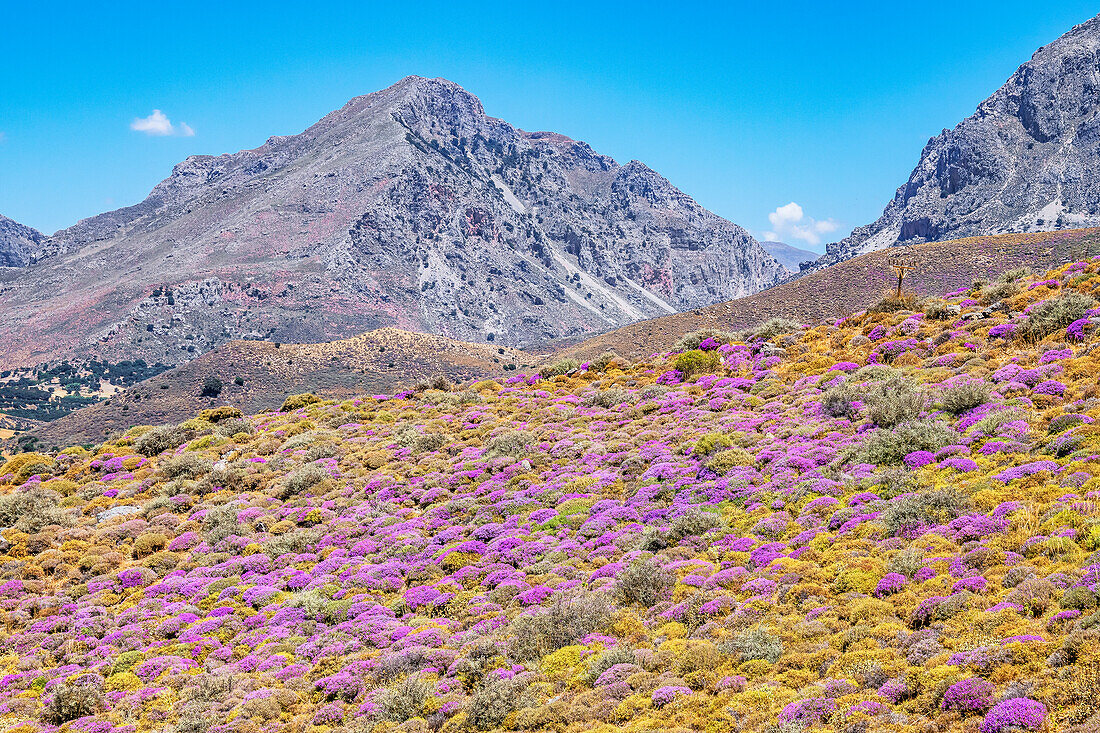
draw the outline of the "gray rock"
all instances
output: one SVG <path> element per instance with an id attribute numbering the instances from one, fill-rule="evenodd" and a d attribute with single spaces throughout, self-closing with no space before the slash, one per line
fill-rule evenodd
<path id="1" fill-rule="evenodd" d="M 39 232 L 0 214 L 0 267 L 24 267 L 30 263 L 34 254 L 38 251 L 40 244 L 46 237 Z"/>
<path id="2" fill-rule="evenodd" d="M 1100 15 L 1038 50 L 997 92 L 980 104 L 972 116 L 928 141 L 908 181 L 902 185 L 877 221 L 854 230 L 849 237 L 827 246 L 827 254 L 815 263 L 814 270 L 867 252 L 907 244 L 1013 232 L 1032 232 L 1100 225 L 1100 100 Z"/>
<path id="3" fill-rule="evenodd" d="M 97 521 L 102 522 L 115 517 L 131 515 L 142 512 L 139 507 L 131 505 L 120 505 L 96 514 Z"/>

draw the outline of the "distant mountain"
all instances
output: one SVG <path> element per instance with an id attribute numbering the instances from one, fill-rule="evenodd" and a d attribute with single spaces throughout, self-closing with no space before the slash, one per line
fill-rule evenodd
<path id="1" fill-rule="evenodd" d="M 236 337 L 289 342 L 326 341 L 389 326 L 472 341 L 519 345 L 607 328 L 753 293 L 780 280 L 786 273 L 744 229 L 706 210 L 639 161 L 621 165 L 584 144 L 555 133 L 522 131 L 485 114 L 479 100 L 449 80 L 409 77 L 387 89 L 355 99 L 298 135 L 272 138 L 258 148 L 229 155 L 188 157 L 142 203 L 88 219 L 43 241 L 36 262 L 18 272 L 0 272 L 0 364 L 76 354 L 180 363 Z"/>
<path id="2" fill-rule="evenodd" d="M 0 267 L 23 267 L 30 263 L 41 242 L 45 237 L 40 232 L 14 221 L 0 214 Z"/>
<path id="3" fill-rule="evenodd" d="M 818 266 L 829 265 L 861 253 L 904 244 L 1010 232 L 1032 232 L 1100 225 L 1100 98 L 1100 15 L 1038 50 L 999 90 L 979 105 L 975 113 L 955 127 L 929 140 L 907 182 L 899 188 L 877 222 L 855 229 L 849 237 L 830 246 Z"/>
<path id="4" fill-rule="evenodd" d="M 821 257 L 819 253 L 791 246 L 785 243 L 773 241 L 761 241 L 760 246 L 782 264 L 785 268 L 793 273 L 799 272 L 799 265 L 804 262 L 812 262 Z"/>

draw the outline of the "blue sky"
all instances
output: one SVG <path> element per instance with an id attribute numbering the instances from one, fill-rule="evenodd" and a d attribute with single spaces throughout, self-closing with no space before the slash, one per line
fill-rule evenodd
<path id="1" fill-rule="evenodd" d="M 775 230 L 790 244 L 817 249 L 875 218 L 909 173 L 927 139 L 967 116 L 1039 47 L 1096 13 L 1095 3 L 995 1 L 900 3 L 713 3 L 476 3 L 204 2 L 185 3 L 10 3 L 2 14 L 7 30 L 0 60 L 0 213 L 49 233 L 87 216 L 138 202 L 188 154 L 221 154 L 257 146 L 271 135 L 297 133 L 354 96 L 382 88 L 409 74 L 450 78 L 481 97 L 487 112 L 524 129 L 561 131 L 622 162 L 639 158 L 709 208 L 763 236 Z"/>

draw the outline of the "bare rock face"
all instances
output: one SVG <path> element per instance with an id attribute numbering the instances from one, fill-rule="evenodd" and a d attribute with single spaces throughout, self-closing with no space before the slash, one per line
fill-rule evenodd
<path id="1" fill-rule="evenodd" d="M 16 222 L 7 217 L 0 215 L 0 267 L 23 267 L 30 263 L 41 242 L 45 237 L 37 231 Z"/>
<path id="2" fill-rule="evenodd" d="M 234 338 L 300 341 L 330 340 L 388 326 L 479 342 L 519 345 L 597 330 L 746 295 L 776 283 L 787 273 L 746 231 L 706 210 L 637 160 L 621 166 L 584 144 L 554 133 L 524 132 L 485 114 L 478 99 L 450 81 L 410 77 L 383 91 L 357 98 L 298 135 L 272 138 L 258 148 L 220 156 L 194 156 L 184 161 L 139 204 L 85 220 L 43 242 L 35 263 L 13 275 L 0 273 L 0 362 L 33 360 L 45 353 L 80 353 L 178 363 Z"/>
<path id="3" fill-rule="evenodd" d="M 848 238 L 830 245 L 817 266 L 828 265 L 870 251 L 906 244 L 974 236 L 1078 228 L 1100 224 L 1100 53 L 1100 15 L 1076 27 L 1052 43 L 1039 49 L 999 90 L 981 104 L 972 116 L 928 141 L 907 183 L 900 187 L 878 221 L 853 231 Z"/>

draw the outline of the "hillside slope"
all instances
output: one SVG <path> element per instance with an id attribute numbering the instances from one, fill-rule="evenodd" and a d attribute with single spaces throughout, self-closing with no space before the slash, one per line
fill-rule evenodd
<path id="1" fill-rule="evenodd" d="M 704 328 L 732 331 L 757 326 L 769 318 L 778 317 L 809 323 L 838 317 L 870 306 L 895 287 L 896 277 L 890 266 L 894 260 L 904 260 L 916 266 L 906 277 L 905 290 L 923 297 L 964 287 L 977 279 L 989 280 L 1008 270 L 1021 267 L 1039 271 L 1100 252 L 1100 228 L 1055 232 L 968 238 L 944 242 L 919 244 L 869 253 L 805 275 L 756 294 L 741 299 L 637 323 L 578 341 L 565 341 L 549 344 L 537 351 L 548 356 L 590 358 L 610 349 L 633 359 L 671 348 L 682 333 Z"/>
<path id="2" fill-rule="evenodd" d="M 311 390 L 328 397 L 344 397 L 357 391 L 392 392 L 439 373 L 459 379 L 499 374 L 505 366 L 523 366 L 572 357 L 587 360 L 611 350 L 629 358 L 642 358 L 671 347 L 684 332 L 705 328 L 732 331 L 754 327 L 775 316 L 810 323 L 859 310 L 877 301 L 892 284 L 891 258 L 901 254 L 918 267 L 906 279 L 906 291 L 924 295 L 949 291 L 1021 266 L 1041 270 L 1100 250 L 1100 230 L 1078 230 L 1066 232 L 1000 236 L 912 246 L 889 252 L 870 253 L 751 296 L 684 313 L 644 321 L 578 341 L 553 342 L 523 351 L 384 330 L 358 338 L 328 343 L 280 346 L 258 341 L 234 341 L 110 399 L 31 430 L 28 435 L 49 446 L 95 442 L 128 424 L 179 421 L 193 412 L 205 376 L 218 375 L 226 385 L 223 394 L 209 404 L 231 404 L 249 412 L 276 407 L 287 394 Z M 236 376 L 246 381 L 242 387 L 231 382 Z M 392 344 L 385 335 L 399 335 Z"/>
<path id="3" fill-rule="evenodd" d="M 108 400 L 80 409 L 28 432 L 46 447 L 100 442 L 110 434 L 137 424 L 177 423 L 194 414 L 197 405 L 235 407 L 249 413 L 278 408 L 287 395 L 311 391 L 330 399 L 410 388 L 420 380 L 442 376 L 458 382 L 503 374 L 505 366 L 513 367 L 530 359 L 526 354 L 509 348 L 459 342 L 441 337 L 383 328 L 349 339 L 313 344 L 279 344 L 257 341 L 231 341 L 186 364 L 146 380 L 115 395 Z M 222 384 L 218 395 L 202 396 L 204 382 L 213 376 Z"/>
<path id="4" fill-rule="evenodd" d="M 1100 662 L 1100 386 L 1100 257 L 1028 279 L 997 283 L 1002 309 L 986 311 L 987 289 L 946 294 L 960 314 L 941 321 L 905 311 L 862 315 L 743 343 L 720 343 L 621 370 L 478 383 L 457 394 L 439 391 L 315 403 L 241 419 L 211 412 L 170 430 L 137 429 L 95 449 L 12 456 L 0 469 L 0 597 L 6 654 L 0 657 L 0 724 L 26 733 L 64 730 L 132 733 L 159 730 L 259 733 L 370 731 L 739 731 L 810 730 L 972 733 L 1051 730 L 1088 733 L 1100 727 L 1094 671 Z"/>
<path id="5" fill-rule="evenodd" d="M 591 331 L 751 293 L 776 282 L 785 272 L 743 229 L 707 211 L 638 160 L 622 166 L 585 144 L 554 133 L 526 132 L 486 115 L 478 98 L 447 80 L 409 77 L 387 89 L 356 98 L 300 134 L 271 138 L 258 148 L 220 156 L 192 156 L 181 163 L 141 203 L 85 220 L 44 240 L 34 265 L 0 272 L 0 366 L 78 355 L 178 364 L 236 337 L 294 342 L 334 340 L 386 326 L 474 341 L 515 345 Z"/>
<path id="6" fill-rule="evenodd" d="M 1100 182 L 1094 174 L 1100 163 L 1100 15 L 1036 51 L 999 90 L 980 104 L 972 116 L 928 141 L 914 170 L 877 221 L 854 230 L 848 238 L 829 245 L 820 267 L 866 252 L 904 244 L 1010 232 L 1032 232 L 1100 225 Z"/>

